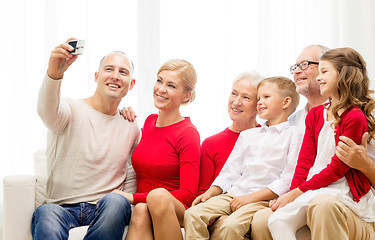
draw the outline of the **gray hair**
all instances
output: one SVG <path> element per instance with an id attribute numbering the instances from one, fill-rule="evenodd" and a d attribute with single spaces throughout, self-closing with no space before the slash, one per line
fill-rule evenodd
<path id="1" fill-rule="evenodd" d="M 239 80 L 246 79 L 250 81 L 255 88 L 256 88 L 258 84 L 264 77 L 257 72 L 255 71 L 245 71 L 247 72 L 243 72 L 236 76 L 233 82 L 233 85 L 239 81 Z"/>
<path id="2" fill-rule="evenodd" d="M 308 45 L 310 46 L 306 46 L 306 47 L 302 49 L 304 50 L 312 48 L 318 48 L 320 50 L 318 58 L 319 58 L 327 51 L 331 49 L 327 47 L 322 45 Z"/>

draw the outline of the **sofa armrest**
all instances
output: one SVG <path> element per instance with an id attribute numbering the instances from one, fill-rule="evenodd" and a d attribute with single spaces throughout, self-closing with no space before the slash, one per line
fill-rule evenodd
<path id="1" fill-rule="evenodd" d="M 3 178 L 4 216 L 3 235 L 3 239 L 7 239 L 28 240 L 32 239 L 31 232 L 31 221 L 33 213 L 35 209 L 35 192 L 36 180 L 35 176 L 25 175 L 15 175 L 13 176 L 8 176 Z"/>

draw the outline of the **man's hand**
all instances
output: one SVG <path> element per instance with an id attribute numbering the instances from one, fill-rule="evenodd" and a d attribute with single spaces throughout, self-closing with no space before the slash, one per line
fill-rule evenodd
<path id="1" fill-rule="evenodd" d="M 353 140 L 345 136 L 340 136 L 339 138 L 340 140 L 337 146 L 336 151 L 336 156 L 342 161 L 350 167 L 353 168 L 357 169 L 361 171 L 369 164 L 371 160 L 369 159 L 367 151 L 367 144 L 368 132 L 364 133 L 362 137 L 362 141 L 361 145 L 357 145 Z"/>
<path id="2" fill-rule="evenodd" d="M 212 197 L 216 196 L 222 193 L 222 189 L 220 187 L 216 186 L 211 186 L 206 192 L 200 195 L 193 201 L 192 206 L 194 206 L 202 202 L 205 202 Z"/>
<path id="3" fill-rule="evenodd" d="M 130 122 L 134 122 L 136 117 L 137 117 L 135 113 L 131 107 L 129 106 L 130 107 L 125 107 L 121 110 L 119 110 L 120 115 L 122 115 L 124 119 L 129 121 Z"/>
<path id="4" fill-rule="evenodd" d="M 348 137 L 342 136 L 339 137 L 340 141 L 337 146 L 336 151 L 336 156 L 342 161 L 350 167 L 358 170 L 362 172 L 370 181 L 372 186 L 375 187 L 375 162 L 369 156 L 367 149 L 367 142 L 368 134 L 367 132 L 362 135 L 362 141 L 361 145 L 358 145 Z"/>
<path id="5" fill-rule="evenodd" d="M 269 204 L 270 208 L 274 211 L 286 205 L 291 202 L 292 202 L 299 196 L 303 194 L 303 192 L 298 188 L 296 188 L 291 191 L 282 195 L 278 198 L 270 201 Z"/>
<path id="6" fill-rule="evenodd" d="M 76 55 L 74 56 L 69 52 L 75 49 L 67 43 L 72 40 L 77 40 L 74 38 L 69 38 L 66 42 L 54 48 L 51 53 L 48 66 L 47 73 L 49 77 L 56 80 L 64 78 L 63 77 L 64 73 L 71 64 L 76 60 L 78 56 Z"/>

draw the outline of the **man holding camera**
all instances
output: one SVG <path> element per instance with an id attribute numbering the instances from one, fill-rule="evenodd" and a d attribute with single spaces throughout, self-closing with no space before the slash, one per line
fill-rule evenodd
<path id="1" fill-rule="evenodd" d="M 100 63 L 99 70 L 94 74 L 97 87 L 94 95 L 85 99 L 60 99 L 60 88 L 64 73 L 77 58 L 73 47 L 67 43 L 74 39 L 70 39 L 65 43 L 61 44 L 52 50 L 49 61 L 48 69 L 39 93 L 38 104 L 38 113 L 48 129 L 46 153 L 48 170 L 47 195 L 46 203 L 36 209 L 33 216 L 31 230 L 34 239 L 68 239 L 70 229 L 79 226 L 90 225 L 84 239 L 122 239 L 125 225 L 129 223 L 131 208 L 129 201 L 123 196 L 113 191 L 123 189 L 123 184 L 127 174 L 127 158 L 138 142 L 139 130 L 136 123 L 125 121 L 118 111 L 118 107 L 123 97 L 133 88 L 135 81 L 132 77 L 134 68 L 131 61 L 123 52 L 113 52 L 103 57 Z"/>

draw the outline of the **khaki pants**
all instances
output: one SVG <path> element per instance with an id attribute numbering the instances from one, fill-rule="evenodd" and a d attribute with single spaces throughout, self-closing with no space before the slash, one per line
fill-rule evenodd
<path id="1" fill-rule="evenodd" d="M 369 223 L 364 221 L 360 218 L 350 209 L 335 197 L 328 195 L 323 195 L 315 198 L 313 200 L 309 205 L 307 211 L 307 224 L 311 231 L 311 239 L 322 240 L 338 239 L 347 240 L 345 239 L 354 240 L 360 239 L 363 240 L 371 240 L 375 239 L 375 223 Z M 268 229 L 268 217 L 272 214 L 272 210 L 268 209 L 264 209 L 255 214 L 251 225 L 252 232 L 251 233 L 252 240 L 273 240 Z"/>
<path id="2" fill-rule="evenodd" d="M 230 201 L 234 198 L 226 193 L 209 199 L 207 202 L 199 204 L 188 209 L 185 213 L 184 221 L 185 235 L 186 233 L 185 240 L 193 240 L 204 239 L 208 240 L 210 236 L 207 227 L 210 220 L 215 219 L 223 215 L 227 215 L 229 216 L 221 221 L 217 234 L 219 239 L 242 240 L 244 236 L 248 231 L 254 214 L 261 209 L 268 208 L 268 201 L 262 201 L 245 205 L 238 209 L 237 211 L 233 212 L 230 207 Z"/>

